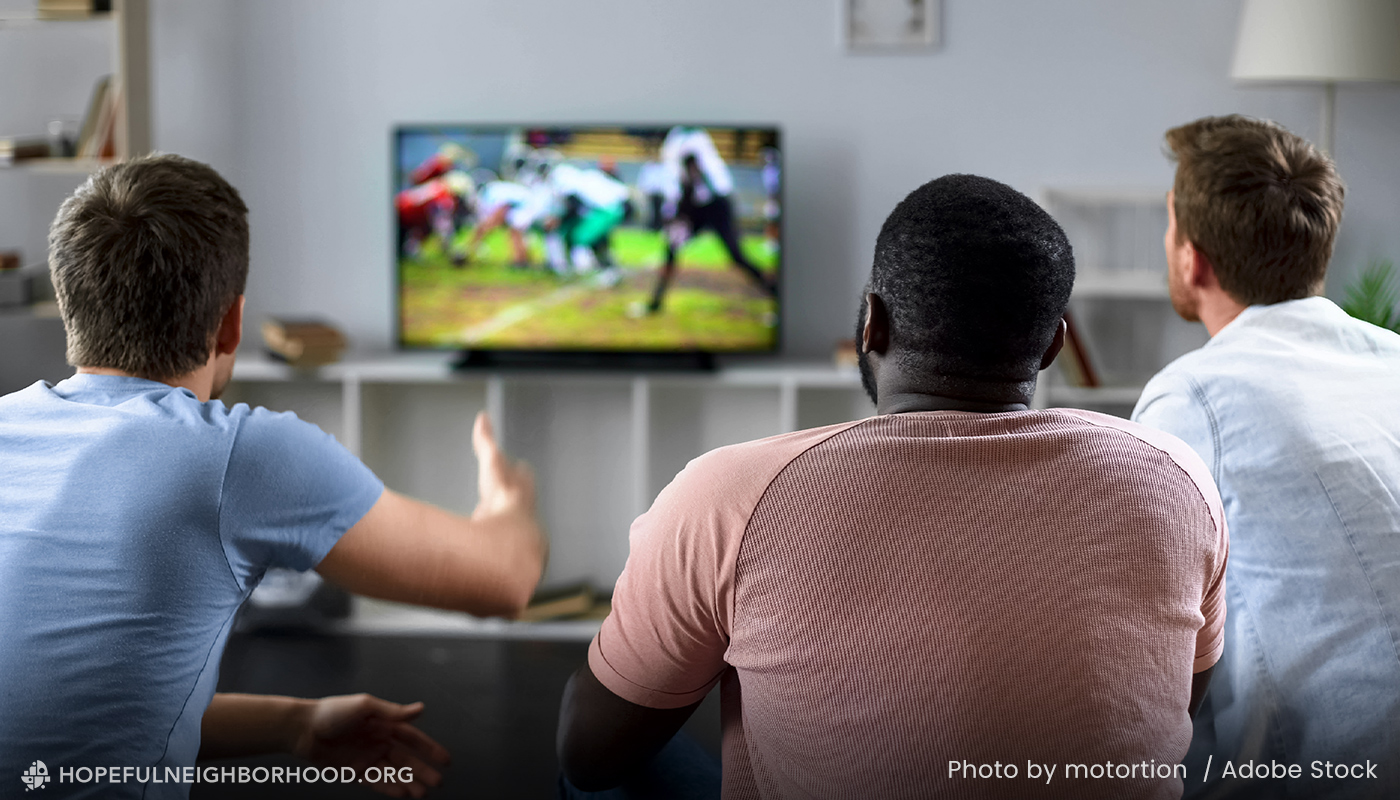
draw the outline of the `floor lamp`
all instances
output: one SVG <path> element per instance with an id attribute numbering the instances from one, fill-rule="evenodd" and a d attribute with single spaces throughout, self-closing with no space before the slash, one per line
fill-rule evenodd
<path id="1" fill-rule="evenodd" d="M 1231 74 L 1234 79 L 1245 82 L 1322 84 L 1323 92 L 1319 146 L 1331 156 L 1334 146 L 1336 88 L 1339 83 L 1400 81 L 1400 0 L 1244 0 Z"/>

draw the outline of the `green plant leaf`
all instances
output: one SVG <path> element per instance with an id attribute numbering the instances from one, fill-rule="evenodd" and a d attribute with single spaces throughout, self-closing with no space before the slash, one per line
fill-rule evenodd
<path id="1" fill-rule="evenodd" d="M 1400 332 L 1400 316 L 1396 307 L 1400 299 L 1400 291 L 1395 284 L 1396 272 L 1393 261 L 1379 259 L 1373 261 L 1354 284 L 1348 287 L 1342 309 L 1355 318 L 1395 331 Z"/>

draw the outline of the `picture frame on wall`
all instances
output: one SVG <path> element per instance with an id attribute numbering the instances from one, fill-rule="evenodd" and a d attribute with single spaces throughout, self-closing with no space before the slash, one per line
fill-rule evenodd
<path id="1" fill-rule="evenodd" d="M 842 32 L 844 45 L 849 52 L 871 52 L 928 51 L 937 48 L 941 41 L 941 12 L 942 0 L 840 0 L 842 8 Z"/>

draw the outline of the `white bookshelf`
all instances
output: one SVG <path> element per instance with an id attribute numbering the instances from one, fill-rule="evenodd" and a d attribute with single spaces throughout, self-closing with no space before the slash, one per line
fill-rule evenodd
<path id="1" fill-rule="evenodd" d="M 489 411 L 506 451 L 531 463 L 538 479 L 540 512 L 552 538 L 552 557 L 545 586 L 586 581 L 606 592 L 626 561 L 628 525 L 690 459 L 721 445 L 872 415 L 875 411 L 860 386 L 859 372 L 820 364 L 785 363 L 724 368 L 712 373 L 490 372 L 452 370 L 450 354 L 407 354 L 352 359 L 305 373 L 254 353 L 240 355 L 226 400 L 292 411 L 329 431 L 395 489 L 460 512 L 469 512 L 475 503 L 476 469 L 470 446 L 471 423 L 479 410 Z"/>
<path id="2" fill-rule="evenodd" d="M 1118 272 L 1103 271 L 1099 272 L 1090 272 L 1077 277 L 1073 295 L 1078 299 L 1092 298 L 1164 300 L 1169 298 L 1164 267 L 1163 272 L 1137 270 Z"/>
<path id="3" fill-rule="evenodd" d="M 117 125 L 115 131 L 117 159 L 148 152 L 151 148 L 151 85 L 149 55 L 149 0 L 114 0 L 113 11 L 76 18 L 42 18 L 32 9 L 0 10 L 0 37 L 68 29 L 77 31 L 94 25 L 112 29 L 113 43 L 113 59 L 109 69 L 119 86 Z M 21 162 L 8 168 L 24 172 L 85 175 L 95 170 L 102 163 L 93 159 L 49 158 Z M 47 120 L 35 119 L 32 134 L 41 135 Z M 76 116 L 87 109 L 83 107 L 71 109 Z"/>
<path id="4" fill-rule="evenodd" d="M 226 400 L 293 412 L 331 432 L 394 489 L 459 512 L 469 512 L 476 502 L 476 468 L 470 445 L 471 424 L 478 410 L 489 411 L 507 452 L 530 463 L 536 474 L 539 510 L 551 540 L 551 557 L 542 586 L 555 587 L 584 582 L 609 592 L 627 558 L 629 524 L 691 458 L 723 445 L 874 414 L 856 370 L 811 363 L 775 363 L 728 367 L 709 373 L 540 372 L 457 371 L 452 368 L 453 354 L 396 354 L 353 358 L 312 371 L 299 371 L 254 352 L 240 354 Z M 597 630 L 597 621 L 518 623 L 355 598 L 354 612 L 342 627 L 348 632 L 588 640 Z"/>
<path id="5" fill-rule="evenodd" d="M 1201 326 L 1181 320 L 1170 305 L 1163 240 L 1167 224 L 1166 187 L 1086 187 L 1045 189 L 1041 204 L 1060 222 L 1075 251 L 1077 275 L 1070 306 L 1086 349 L 1103 385 L 1092 388 L 1068 385 L 1059 369 L 1053 369 L 1044 378 L 1037 394 L 1037 405 L 1080 407 L 1126 416 L 1138 400 L 1144 383 L 1171 360 L 1204 344 L 1207 337 Z"/>
<path id="6" fill-rule="evenodd" d="M 95 80 L 110 73 L 120 85 L 114 138 L 117 159 L 149 152 L 152 146 L 149 44 L 149 0 L 114 0 L 113 11 L 70 19 L 40 18 L 33 1 L 10 0 L 0 11 L 0 59 L 6 67 L 0 71 L 0 95 L 7 99 L 4 134 L 24 138 L 45 136 L 47 124 L 56 117 L 78 125 L 87 109 Z M 59 206 L 86 177 L 108 162 L 89 158 L 42 158 L 20 161 L 0 168 L 0 205 L 7 210 L 0 224 L 0 250 L 19 250 L 24 260 L 23 269 L 35 279 L 36 300 L 52 297 L 47 278 L 46 233 Z"/>

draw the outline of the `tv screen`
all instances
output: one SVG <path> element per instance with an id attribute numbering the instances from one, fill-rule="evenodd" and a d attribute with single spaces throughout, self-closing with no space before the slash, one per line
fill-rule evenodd
<path id="1" fill-rule="evenodd" d="M 776 128 L 721 126 L 586 126 L 435 125 L 398 127 L 394 140 L 399 342 L 402 347 L 482 351 L 687 352 L 771 352 L 778 344 L 782 206 L 780 137 Z"/>

